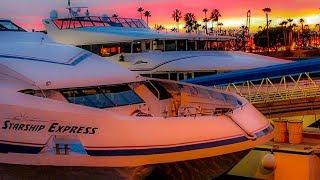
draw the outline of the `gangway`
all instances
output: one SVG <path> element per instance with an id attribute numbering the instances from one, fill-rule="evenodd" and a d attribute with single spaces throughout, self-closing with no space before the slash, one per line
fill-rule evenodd
<path id="1" fill-rule="evenodd" d="M 320 58 L 307 60 L 259 68 L 247 70 L 238 71 L 186 80 L 186 82 L 213 87 L 221 90 L 235 92 L 249 100 L 253 104 L 264 114 L 270 117 L 282 117 L 288 115 L 304 115 L 320 113 Z"/>

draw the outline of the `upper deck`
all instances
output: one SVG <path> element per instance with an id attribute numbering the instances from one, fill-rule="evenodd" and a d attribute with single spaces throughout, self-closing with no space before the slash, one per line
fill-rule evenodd
<path id="1" fill-rule="evenodd" d="M 60 29 L 70 29 L 88 27 L 118 27 L 137 28 L 148 28 L 148 27 L 143 20 L 139 19 L 127 18 L 113 17 L 101 16 L 103 17 L 97 16 L 78 16 L 80 17 L 64 18 L 54 19 L 53 21 L 56 26 Z"/>

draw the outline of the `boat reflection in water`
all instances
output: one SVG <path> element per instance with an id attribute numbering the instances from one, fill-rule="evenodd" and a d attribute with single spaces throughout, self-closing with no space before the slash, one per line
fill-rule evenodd
<path id="1" fill-rule="evenodd" d="M 272 137 L 272 127 L 268 120 L 244 99 L 234 94 L 226 93 L 195 85 L 166 80 L 160 80 L 142 77 L 94 54 L 76 47 L 54 43 L 44 34 L 25 32 L 6 19 L 0 23 L 12 24 L 0 30 L 0 69 L 0 154 L 1 172 L 5 172 L 4 177 L 39 179 L 52 177 L 62 179 L 78 178 L 111 179 L 140 179 L 162 175 L 165 178 L 190 179 L 200 179 L 217 177 L 233 167 L 252 147 L 265 143 Z"/>

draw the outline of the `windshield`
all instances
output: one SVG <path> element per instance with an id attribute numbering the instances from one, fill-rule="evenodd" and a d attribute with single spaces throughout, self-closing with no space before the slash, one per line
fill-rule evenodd
<path id="1" fill-rule="evenodd" d="M 25 32 L 25 30 L 15 24 L 8 20 L 0 20 L 0 31 L 21 31 Z"/>
<path id="2" fill-rule="evenodd" d="M 90 87 L 71 89 L 64 89 L 60 91 L 65 98 L 71 103 L 98 108 L 106 108 L 120 106 L 135 104 L 144 103 L 144 101 L 127 85 L 118 85 L 116 86 L 108 86 Z"/>

